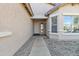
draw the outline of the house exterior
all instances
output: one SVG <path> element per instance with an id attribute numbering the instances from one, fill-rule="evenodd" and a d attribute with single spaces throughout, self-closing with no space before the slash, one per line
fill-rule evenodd
<path id="1" fill-rule="evenodd" d="M 0 56 L 5 56 L 3 55 L 7 56 L 11 56 L 15 54 L 17 50 L 18 52 L 19 48 L 21 48 L 22 45 L 30 39 L 33 35 L 44 34 L 44 35 L 48 34 L 47 31 L 47 27 L 48 17 L 44 16 L 44 11 L 42 16 L 41 12 L 42 14 L 43 8 L 42 11 L 41 11 L 39 15 L 39 11 L 38 11 L 34 14 L 33 10 L 31 6 L 31 4 L 27 3 L 3 3 L 1 4 L 0 5 Z M 53 7 L 52 6 L 48 4 L 49 5 L 44 4 L 40 4 L 47 8 L 43 9 L 45 10 L 49 8 L 47 7 L 51 8 L 49 7 Z M 38 9 L 37 10 L 41 10 L 41 5 L 40 8 Z"/>
<path id="2" fill-rule="evenodd" d="M 49 36 L 48 34 L 49 38 L 51 38 L 61 40 L 79 40 L 79 4 L 77 3 L 72 3 L 74 4 L 70 3 L 62 4 L 58 3 L 60 4 L 56 4 L 55 7 L 54 7 L 47 12 L 46 15 L 48 15 L 48 20 L 49 26 L 48 24 L 49 29 L 48 32 Z"/>
<path id="3" fill-rule="evenodd" d="M 47 24 L 46 26 L 48 19 L 48 17 L 45 17 L 43 14 L 41 17 L 41 14 L 40 15 L 39 14 L 38 12 L 38 16 L 37 13 L 34 14 L 33 10 L 30 4 L 28 3 L 9 3 L 11 4 L 7 3 L 3 3 L 1 4 L 0 5 L 0 56 L 2 55 L 3 57 L 3 55 L 7 56 L 11 56 L 15 54 L 23 44 L 29 40 L 32 36 L 36 34 L 36 35 L 39 34 L 45 34 L 43 35 L 47 34 L 47 28 L 46 30 Z M 45 4 L 43 5 L 47 7 L 44 9 L 48 9 L 48 6 L 50 9 L 50 5 L 47 5 Z M 43 8 L 41 12 L 40 13 L 43 13 L 42 12 L 43 10 Z M 40 9 L 41 8 L 37 9 L 40 10 Z"/>
<path id="4" fill-rule="evenodd" d="M 25 3 L 19 4 L 16 3 L 12 4 L 14 3 L 7 4 L 9 3 L 2 3 L 4 4 L 0 4 L 0 55 L 14 55 L 15 52 L 18 51 L 19 48 L 34 35 L 38 35 L 42 34 L 47 36 L 51 39 L 66 40 L 78 40 L 79 38 L 79 4 L 77 3 L 75 3 L 71 4 L 73 3 L 66 4 L 68 3 L 64 4 L 59 3 L 55 4 L 51 4 L 54 6 L 50 6 L 49 4 L 47 5 L 43 4 L 45 5 L 39 4 L 40 6 L 38 7 L 38 5 L 37 5 L 33 5 L 35 6 L 36 10 L 31 6 L 30 5 L 29 3 Z M 48 10 L 46 9 L 49 9 L 48 11 L 49 12 L 45 12 Z M 50 9 L 48 8 L 50 8 L 50 7 L 54 7 Z M 42 8 L 42 11 L 40 11 L 41 9 L 39 8 Z M 42 7 L 44 6 L 45 8 Z M 37 6 L 37 9 L 36 7 L 36 6 Z M 35 11 L 35 15 L 34 13 Z"/>

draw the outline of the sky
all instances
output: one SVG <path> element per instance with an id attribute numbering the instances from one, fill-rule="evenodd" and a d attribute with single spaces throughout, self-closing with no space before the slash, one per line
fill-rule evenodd
<path id="1" fill-rule="evenodd" d="M 71 24 L 72 22 L 72 16 L 64 16 L 64 24 Z"/>

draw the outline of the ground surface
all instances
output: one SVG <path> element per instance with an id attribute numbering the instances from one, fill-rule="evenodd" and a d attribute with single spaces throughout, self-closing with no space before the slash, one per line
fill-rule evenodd
<path id="1" fill-rule="evenodd" d="M 49 39 L 45 36 L 35 36 L 33 37 L 24 44 L 14 55 L 15 56 L 51 56 L 49 55 L 54 56 L 79 56 L 79 41 L 69 41 L 59 40 L 53 39 Z"/>
<path id="2" fill-rule="evenodd" d="M 51 55 L 54 56 L 79 56 L 79 41 L 66 41 L 62 40 L 48 39 L 44 39 L 46 43 Z"/>
<path id="3" fill-rule="evenodd" d="M 46 45 L 44 39 L 43 41 L 43 37 L 39 36 L 34 36 L 26 42 L 14 55 L 15 56 L 50 56 L 49 50 L 48 49 Z"/>
<path id="4" fill-rule="evenodd" d="M 25 43 L 14 55 L 15 56 L 29 56 L 30 52 L 32 48 L 33 43 L 35 40 L 34 39 L 36 38 L 33 37 L 31 38 L 26 42 Z"/>
<path id="5" fill-rule="evenodd" d="M 39 36 L 36 36 L 38 37 L 34 37 L 36 38 L 32 47 L 32 48 L 31 52 L 29 56 L 50 56 L 49 50 L 48 49 L 46 45 L 43 37 Z"/>

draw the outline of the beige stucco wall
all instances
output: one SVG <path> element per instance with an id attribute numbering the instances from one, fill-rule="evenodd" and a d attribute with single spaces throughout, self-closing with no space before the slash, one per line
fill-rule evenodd
<path id="1" fill-rule="evenodd" d="M 64 5 L 66 6 L 60 7 L 60 8 L 58 12 L 63 13 L 79 13 L 79 4 L 73 4 L 75 5 L 69 4 Z"/>
<path id="2" fill-rule="evenodd" d="M 49 32 L 50 30 L 49 27 L 50 29 L 49 25 L 50 23 L 48 18 L 46 21 L 46 34 L 49 38 Z"/>
<path id="3" fill-rule="evenodd" d="M 32 36 L 33 32 L 32 29 L 33 31 L 32 26 L 32 20 L 30 20 L 30 17 L 26 10 L 25 10 L 21 4 L 14 4 L 16 3 L 11 4 L 13 3 L 7 4 L 3 3 L 5 4 L 0 4 L 0 32 L 4 32 L 7 31 L 12 32 L 12 35 L 0 38 L 0 55 L 13 55 L 24 43 L 25 42 Z"/>
<path id="4" fill-rule="evenodd" d="M 34 34 L 40 34 L 40 25 L 39 21 L 34 20 Z"/>

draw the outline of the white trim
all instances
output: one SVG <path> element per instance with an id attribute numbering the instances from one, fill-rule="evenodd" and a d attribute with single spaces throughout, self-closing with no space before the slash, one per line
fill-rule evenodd
<path id="1" fill-rule="evenodd" d="M 49 25 L 50 29 L 49 27 L 49 33 L 51 33 L 51 17 L 49 17 Z"/>
<path id="2" fill-rule="evenodd" d="M 52 17 L 57 16 L 60 14 L 58 13 L 54 14 L 52 14 L 48 17 Z"/>
<path id="3" fill-rule="evenodd" d="M 61 35 L 79 35 L 79 33 L 61 33 Z M 51 34 L 60 35 L 60 33 L 49 33 Z"/>
<path id="4" fill-rule="evenodd" d="M 72 15 L 70 16 L 75 15 L 79 15 L 79 13 L 63 13 L 63 15 Z"/>
<path id="5" fill-rule="evenodd" d="M 50 34 L 58 34 L 56 33 L 52 33 L 51 28 L 52 30 L 51 25 L 52 23 L 51 18 L 52 17 L 57 16 L 58 18 L 59 15 L 61 13 L 57 13 L 55 14 L 51 14 L 49 17 L 49 19 L 50 23 L 49 21 L 50 25 Z M 58 19 L 57 17 L 57 32 L 58 30 Z"/>
<path id="6" fill-rule="evenodd" d="M 59 33 L 52 33 L 52 32 L 49 34 L 59 35 Z"/>
<path id="7" fill-rule="evenodd" d="M 79 35 L 79 33 L 62 33 L 62 35 L 69 35 L 67 36 L 71 35 L 69 36 L 74 35 Z"/>
<path id="8" fill-rule="evenodd" d="M 79 15 L 79 13 L 63 13 L 63 16 L 76 16 Z M 65 35 L 74 35 L 75 34 L 75 35 L 79 35 L 79 33 L 72 33 L 72 32 L 71 33 L 65 33 Z M 64 33 L 64 29 L 63 29 L 63 33 Z M 63 18 L 64 21 L 64 18 Z M 65 25 L 63 24 L 63 25 Z M 63 22 L 64 23 L 64 22 Z"/>
<path id="9" fill-rule="evenodd" d="M 53 33 L 51 29 L 52 29 L 52 18 L 51 20 L 52 16 L 54 16 L 52 17 L 57 16 L 57 34 L 58 32 L 58 15 L 60 14 L 56 14 L 51 16 L 50 17 L 50 35 L 51 33 L 56 34 L 54 33 Z"/>

